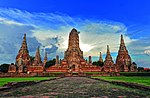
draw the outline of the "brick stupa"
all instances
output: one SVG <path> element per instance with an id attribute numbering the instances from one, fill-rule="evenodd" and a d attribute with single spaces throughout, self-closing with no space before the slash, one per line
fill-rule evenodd
<path id="1" fill-rule="evenodd" d="M 26 34 L 24 34 L 23 41 L 20 49 L 17 56 L 16 57 L 16 63 L 15 64 L 18 68 L 18 72 L 25 72 L 26 71 L 26 67 L 31 65 L 31 61 L 28 49 L 26 39 Z"/>
<path id="2" fill-rule="evenodd" d="M 129 54 L 128 55 L 128 50 L 127 50 L 124 42 L 123 35 L 121 35 L 120 45 L 117 57 L 116 62 L 117 69 L 120 71 L 125 71 L 125 72 L 129 71 L 129 68 L 131 64 L 131 58 Z"/>
<path id="3" fill-rule="evenodd" d="M 35 57 L 33 61 L 32 65 L 27 67 L 28 71 L 28 73 L 33 72 L 43 72 L 44 70 L 44 66 L 41 60 L 40 52 L 39 47 L 38 47 L 36 51 Z"/>
<path id="4" fill-rule="evenodd" d="M 107 50 L 106 57 L 104 63 L 104 65 L 102 69 L 104 72 L 115 72 L 115 66 L 110 53 L 109 46 L 108 44 L 107 46 Z"/>
<path id="5" fill-rule="evenodd" d="M 102 53 L 100 52 L 99 62 L 103 62 Z"/>

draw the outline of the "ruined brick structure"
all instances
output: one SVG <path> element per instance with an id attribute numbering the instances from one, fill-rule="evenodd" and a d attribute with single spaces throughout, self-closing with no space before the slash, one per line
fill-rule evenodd
<path id="1" fill-rule="evenodd" d="M 35 57 L 33 63 L 29 66 L 27 68 L 27 72 L 30 72 L 28 73 L 33 72 L 43 72 L 44 70 L 44 65 L 41 60 L 40 52 L 39 47 L 38 47 L 36 51 Z"/>
<path id="2" fill-rule="evenodd" d="M 136 66 L 135 66 L 131 64 L 132 62 L 131 63 L 131 58 L 129 54 L 128 55 L 128 50 L 127 50 L 124 42 L 123 35 L 121 35 L 121 38 L 120 45 L 117 57 L 116 62 L 117 70 L 119 71 L 126 72 L 130 71 L 130 66 L 133 72 L 133 70 L 136 70 Z"/>
<path id="3" fill-rule="evenodd" d="M 115 66 L 110 53 L 109 46 L 108 44 L 107 46 L 107 50 L 106 57 L 104 63 L 104 67 L 103 65 L 102 71 L 107 72 L 115 72 L 116 70 L 116 66 Z"/>
<path id="4" fill-rule="evenodd" d="M 87 72 L 91 71 L 89 72 L 96 71 L 100 71 L 100 67 L 99 66 L 95 66 L 91 64 L 92 63 L 91 58 L 90 56 L 90 63 L 85 62 L 87 61 L 83 58 L 83 50 L 82 52 L 79 46 L 79 34 L 77 30 L 76 29 L 72 29 L 69 35 L 69 39 L 68 46 L 67 50 L 65 51 L 64 58 L 65 59 L 61 60 L 60 64 L 57 63 L 58 61 L 56 56 L 56 61 L 57 61 L 55 65 L 47 69 L 47 71 L 51 72 L 58 71 L 66 72 L 71 73 L 77 72 L 78 73 Z"/>
<path id="5" fill-rule="evenodd" d="M 46 63 L 48 60 L 47 56 L 47 52 L 45 52 L 44 60 L 43 64 L 45 68 Z"/>
<path id="6" fill-rule="evenodd" d="M 41 66 L 42 64 L 40 53 L 39 46 L 36 51 L 36 54 L 34 60 L 32 64 L 34 66 Z"/>
<path id="7" fill-rule="evenodd" d="M 131 62 L 131 59 L 127 49 L 126 48 L 122 34 L 121 36 L 121 40 L 120 47 L 118 53 L 117 59 L 116 60 L 116 64 L 114 64 L 110 53 L 109 46 L 107 46 L 107 50 L 106 57 L 104 61 L 103 60 L 101 52 L 100 53 L 99 62 L 101 62 L 104 63 L 103 67 L 92 65 L 92 58 L 93 57 L 89 56 L 89 60 L 85 60 L 83 56 L 83 51 L 81 51 L 79 44 L 79 32 L 75 29 L 73 28 L 69 34 L 68 48 L 67 49 L 64 53 L 64 59 L 60 60 L 58 55 L 56 56 L 56 60 L 55 65 L 48 67 L 50 68 L 45 68 L 46 62 L 48 61 L 47 54 L 46 52 L 45 54 L 44 61 L 42 62 L 40 54 L 40 51 L 39 46 L 37 49 L 34 60 L 32 62 L 31 59 L 28 49 L 26 39 L 26 34 L 24 35 L 22 44 L 17 56 L 15 65 L 10 65 L 8 72 L 13 73 L 13 72 L 26 73 L 43 73 L 48 72 L 46 73 L 52 72 L 56 72 L 73 73 L 95 72 L 108 72 L 131 71 L 137 71 L 137 67 L 136 64 Z"/>
<path id="8" fill-rule="evenodd" d="M 10 64 L 8 71 L 9 73 L 13 73 L 17 71 L 17 66 L 13 64 Z"/>
<path id="9" fill-rule="evenodd" d="M 20 49 L 17 56 L 16 57 L 16 63 L 15 64 L 18 68 L 18 72 L 21 72 L 19 73 L 23 72 L 27 72 L 27 66 L 30 66 L 31 65 L 31 61 L 28 49 L 26 39 L 26 34 L 24 34 L 23 41 Z"/>
<path id="10" fill-rule="evenodd" d="M 100 55 L 99 60 L 101 62 L 103 62 L 102 53 L 100 51 Z"/>
<path id="11" fill-rule="evenodd" d="M 59 65 L 60 64 L 59 60 L 59 56 L 57 54 L 56 59 L 55 65 Z"/>
<path id="12" fill-rule="evenodd" d="M 137 69 L 137 65 L 133 63 L 132 63 L 129 69 L 131 73 L 132 72 L 137 72 L 138 70 Z"/>

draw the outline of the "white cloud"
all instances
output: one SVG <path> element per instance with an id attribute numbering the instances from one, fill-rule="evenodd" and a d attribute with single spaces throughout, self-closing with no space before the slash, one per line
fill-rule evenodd
<path id="1" fill-rule="evenodd" d="M 8 20 L 4 18 L 0 18 L 0 23 L 5 24 L 11 25 L 15 25 L 22 26 L 23 24 L 16 22 L 12 20 Z"/>

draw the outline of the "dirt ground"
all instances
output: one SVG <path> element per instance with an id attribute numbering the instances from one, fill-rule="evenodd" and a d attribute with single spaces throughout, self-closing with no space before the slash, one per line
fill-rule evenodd
<path id="1" fill-rule="evenodd" d="M 150 91 L 143 91 L 135 89 L 128 88 L 120 86 L 115 85 L 97 80 L 90 79 L 85 77 L 64 77 L 66 78 L 62 78 L 54 80 L 44 82 L 29 86 L 21 87 L 14 89 L 7 90 L 3 91 L 0 91 L 0 97 L 2 98 L 7 97 L 12 98 L 16 97 L 15 98 L 21 97 L 22 98 L 61 98 L 150 98 Z"/>

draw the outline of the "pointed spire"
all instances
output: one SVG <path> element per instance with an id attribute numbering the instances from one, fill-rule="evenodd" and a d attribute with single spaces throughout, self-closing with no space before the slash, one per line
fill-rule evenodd
<path id="1" fill-rule="evenodd" d="M 59 64 L 59 56 L 57 54 L 56 59 L 55 65 L 56 63 L 56 65 Z"/>
<path id="2" fill-rule="evenodd" d="M 44 65 L 45 67 L 47 60 L 48 62 L 47 53 L 48 52 L 45 52 L 44 61 Z"/>
<path id="3" fill-rule="evenodd" d="M 126 62 L 127 59 L 128 61 L 128 65 L 127 63 L 128 66 L 131 65 L 131 58 L 129 54 L 128 55 L 128 50 L 127 50 L 124 42 L 123 35 L 121 35 L 120 45 L 117 57 L 116 62 L 117 69 L 120 71 L 125 71 L 126 70 L 125 66 L 123 69 L 122 66 L 127 64 L 125 64 Z"/>
<path id="4" fill-rule="evenodd" d="M 28 54 L 28 49 L 26 39 L 26 34 L 24 34 L 23 41 L 20 49 L 19 52 L 27 52 Z"/>
<path id="5" fill-rule="evenodd" d="M 107 54 L 110 54 L 109 45 L 107 45 Z"/>
<path id="6" fill-rule="evenodd" d="M 124 41 L 123 35 L 121 34 L 120 47 L 120 49 L 118 50 L 122 51 L 126 51 L 126 47 Z"/>
<path id="7" fill-rule="evenodd" d="M 40 52 L 40 48 L 39 45 L 36 52 L 36 56 L 37 58 L 39 63 L 43 62 L 41 60 Z"/>
<path id="8" fill-rule="evenodd" d="M 105 61 L 107 60 L 111 60 L 112 62 L 112 59 L 109 48 L 109 45 L 107 45 L 107 51 Z"/>
<path id="9" fill-rule="evenodd" d="M 39 45 L 36 51 L 35 59 L 34 60 L 33 65 L 37 65 L 42 63 L 40 54 Z"/>
<path id="10" fill-rule="evenodd" d="M 104 66 L 102 67 L 104 67 L 104 71 L 109 72 L 115 71 L 114 70 L 115 68 L 114 63 L 111 56 L 109 48 L 109 45 L 107 45 L 107 50 L 106 57 L 104 62 Z"/>
<path id="11" fill-rule="evenodd" d="M 100 54 L 100 56 L 99 61 L 102 62 L 103 62 L 102 55 L 101 51 Z"/>
<path id="12" fill-rule="evenodd" d="M 121 44 L 124 44 L 124 41 L 122 33 L 121 36 Z"/>
<path id="13" fill-rule="evenodd" d="M 44 60 L 47 61 L 47 52 L 45 52 Z"/>

